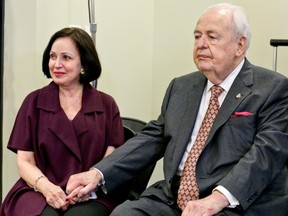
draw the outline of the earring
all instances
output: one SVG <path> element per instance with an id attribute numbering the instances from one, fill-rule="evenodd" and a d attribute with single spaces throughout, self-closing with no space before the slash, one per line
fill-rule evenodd
<path id="1" fill-rule="evenodd" d="M 85 70 L 82 68 L 81 68 L 80 72 L 83 76 L 85 74 Z"/>

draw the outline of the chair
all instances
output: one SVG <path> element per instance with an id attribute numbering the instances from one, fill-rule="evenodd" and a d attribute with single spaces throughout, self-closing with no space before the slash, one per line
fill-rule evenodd
<path id="1" fill-rule="evenodd" d="M 133 200 L 138 199 L 140 195 L 146 188 L 148 184 L 150 178 L 154 170 L 156 163 L 154 163 L 138 174 L 132 184 L 131 190 L 130 190 L 128 195 L 128 199 Z M 135 136 L 135 134 L 143 129 L 146 124 L 147 123 L 143 121 L 138 119 L 126 117 L 122 117 L 122 125 L 123 123 L 125 141 L 126 141 Z"/>
<path id="2" fill-rule="evenodd" d="M 137 132 L 141 131 L 147 123 L 141 120 L 133 118 L 125 117 L 121 117 L 123 126 L 127 127 L 133 131 L 134 131 L 134 135 Z"/>

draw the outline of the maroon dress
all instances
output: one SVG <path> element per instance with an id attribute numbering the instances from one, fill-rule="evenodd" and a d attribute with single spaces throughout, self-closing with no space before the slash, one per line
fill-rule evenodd
<path id="1" fill-rule="evenodd" d="M 118 108 L 113 98 L 106 94 L 96 90 L 90 85 L 84 86 L 82 101 L 82 108 L 72 121 L 69 120 L 60 105 L 59 96 L 59 87 L 52 81 L 48 86 L 30 93 L 26 98 L 19 110 L 8 144 L 8 148 L 14 152 L 18 150 L 29 151 L 33 151 L 35 156 L 36 163 L 39 168 L 50 181 L 59 186 L 65 191 L 66 185 L 69 177 L 73 174 L 89 170 L 93 165 L 102 159 L 108 146 L 119 147 L 124 141 L 123 129 Z M 1 207 L 0 216 L 32 216 L 41 214 L 46 204 L 45 197 L 28 186 L 21 177 L 12 188 L 5 198 Z M 111 209 L 113 208 L 113 203 L 106 199 L 99 197 L 96 201 L 101 202 Z"/>

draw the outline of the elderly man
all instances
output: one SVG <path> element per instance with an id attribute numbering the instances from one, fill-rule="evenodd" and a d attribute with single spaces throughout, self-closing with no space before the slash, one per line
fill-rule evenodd
<path id="1" fill-rule="evenodd" d="M 142 132 L 122 146 L 111 155 L 97 164 L 90 171 L 71 176 L 67 186 L 67 192 L 73 196 L 76 192 L 80 198 L 96 189 L 99 183 L 106 187 L 108 194 L 125 182 L 131 180 L 136 173 L 164 156 L 164 180 L 156 183 L 145 190 L 139 200 L 125 202 L 114 210 L 112 215 L 136 216 L 141 215 L 184 215 L 208 216 L 213 215 L 267 215 L 288 216 L 288 171 L 287 167 L 288 151 L 288 79 L 273 71 L 252 65 L 245 57 L 250 41 L 250 29 L 244 12 L 242 8 L 228 4 L 218 4 L 207 9 L 197 22 L 195 30 L 194 61 L 200 71 L 174 79 L 170 84 L 164 97 L 160 117 L 155 121 L 149 122 Z"/>

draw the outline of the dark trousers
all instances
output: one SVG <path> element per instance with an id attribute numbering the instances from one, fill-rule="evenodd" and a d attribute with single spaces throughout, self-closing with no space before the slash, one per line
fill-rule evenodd
<path id="1" fill-rule="evenodd" d="M 107 207 L 102 204 L 98 202 L 92 201 L 88 201 L 86 202 L 78 203 L 75 205 L 71 206 L 65 211 L 59 210 L 47 205 L 40 216 L 109 216 L 110 212 Z"/>
<path id="2" fill-rule="evenodd" d="M 178 191 L 180 179 L 180 177 L 178 177 L 174 179 L 174 180 L 172 188 L 172 192 L 175 198 L 174 203 L 176 204 L 172 205 L 169 205 L 158 198 L 159 197 L 153 196 L 139 196 L 141 197 L 137 200 L 133 200 L 133 201 L 128 200 L 118 206 L 112 211 L 111 216 L 166 216 L 180 216 L 182 212 L 178 207 L 177 205 L 177 201 L 176 199 Z M 155 185 L 153 185 L 149 187 L 153 187 Z"/>

